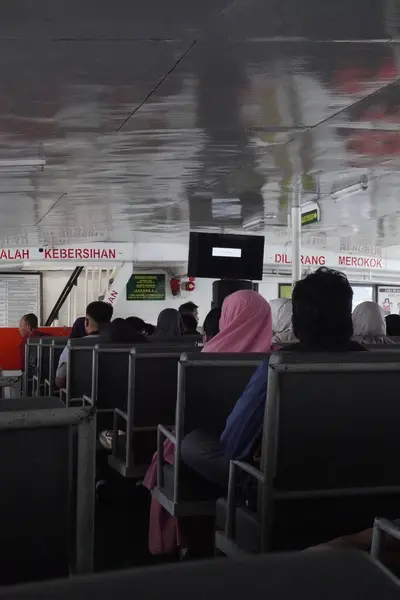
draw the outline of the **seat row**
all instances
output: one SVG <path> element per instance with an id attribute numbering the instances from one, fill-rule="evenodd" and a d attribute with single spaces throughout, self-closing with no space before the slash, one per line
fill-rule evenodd
<path id="1" fill-rule="evenodd" d="M 271 357 L 260 465 L 232 461 L 228 493 L 216 501 L 216 489 L 206 485 L 181 462 L 180 449 L 184 436 L 195 428 L 204 427 L 219 433 L 223 430 L 226 419 L 257 367 L 268 355 L 193 353 L 193 348 L 145 346 L 135 348 L 91 343 L 87 340 L 71 341 L 65 396 L 66 403 L 71 404 L 78 398 L 96 406 L 100 423 L 102 413 L 113 422 L 115 433 L 122 429 L 127 435 L 116 436 L 109 462 L 122 476 L 143 477 L 156 446 L 157 428 L 159 457 L 158 482 L 153 495 L 172 516 L 216 515 L 216 548 L 227 555 L 302 547 L 372 525 L 374 516 L 395 517 L 400 496 L 400 441 L 397 431 L 400 411 L 396 390 L 400 381 L 400 346 L 394 344 L 385 348 L 374 346 L 370 352 L 337 354 L 303 354 L 282 352 Z M 162 444 L 166 437 L 175 445 L 173 465 L 163 462 Z"/>
<path id="2" fill-rule="evenodd" d="M 194 428 L 205 427 L 210 431 L 210 423 L 219 434 L 223 429 L 226 418 L 258 363 L 263 358 L 249 355 L 219 356 L 182 357 L 178 369 L 183 386 L 178 388 L 176 421 L 173 429 L 160 425 L 158 444 L 159 465 L 158 482 L 152 494 L 170 514 L 177 517 L 216 514 L 215 542 L 217 550 L 229 556 L 308 547 L 333 538 L 371 527 L 375 516 L 397 517 L 400 497 L 400 456 L 398 387 L 400 383 L 400 348 L 393 346 L 386 350 L 374 348 L 369 352 L 333 354 L 300 354 L 293 352 L 283 352 L 273 355 L 269 362 L 269 375 L 260 464 L 231 461 L 229 487 L 215 505 L 215 487 L 194 482 L 192 474 L 182 461 L 180 450 L 183 437 Z M 163 461 L 162 443 L 166 437 L 175 445 L 173 465 Z M 208 365 L 214 372 L 200 374 Z M 211 381 L 207 403 L 207 378 Z M 197 403 L 204 413 L 192 409 Z"/>

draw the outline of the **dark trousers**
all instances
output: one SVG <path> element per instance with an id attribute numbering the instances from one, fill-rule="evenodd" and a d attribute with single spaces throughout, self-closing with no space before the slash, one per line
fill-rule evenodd
<path id="1" fill-rule="evenodd" d="M 196 429 L 189 433 L 183 440 L 181 446 L 181 454 L 183 461 L 204 478 L 221 487 L 227 490 L 229 475 L 229 466 L 230 460 L 224 455 L 223 450 L 220 444 L 219 436 L 201 429 Z"/>

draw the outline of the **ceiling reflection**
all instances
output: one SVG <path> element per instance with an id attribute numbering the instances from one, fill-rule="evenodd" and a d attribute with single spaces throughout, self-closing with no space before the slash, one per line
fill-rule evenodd
<path id="1" fill-rule="evenodd" d="M 399 167 L 400 139 L 400 112 L 398 83 L 400 12 L 398 1 L 324 0 L 217 0 L 128 3 L 118 0 L 111 5 L 100 2 L 54 1 L 3 0 L 0 9 L 0 237 L 3 244 L 63 243 L 82 240 L 133 241 L 145 232 L 149 239 L 188 232 L 190 228 L 239 230 L 253 219 L 262 219 L 267 227 L 286 226 L 291 200 L 293 175 L 300 172 L 305 200 L 320 198 L 323 216 L 316 235 L 334 231 L 348 235 L 349 231 L 382 244 L 392 244 L 398 232 L 398 205 L 393 176 Z M 371 183 L 368 193 L 334 204 L 329 191 L 339 178 L 360 168 L 368 171 Z M 46 164 L 41 172 L 2 170 L 1 161 L 28 159 L 41 156 Z M 394 215 L 392 230 L 382 222 Z"/>

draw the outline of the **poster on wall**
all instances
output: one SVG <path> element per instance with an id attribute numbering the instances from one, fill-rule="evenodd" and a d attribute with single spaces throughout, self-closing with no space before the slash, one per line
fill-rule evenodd
<path id="1" fill-rule="evenodd" d="M 163 301 L 166 297 L 166 279 L 165 274 L 133 274 L 128 281 L 126 288 L 126 297 L 127 301 Z"/>
<path id="2" fill-rule="evenodd" d="M 0 273 L 0 327 L 16 327 L 22 315 L 29 313 L 33 313 L 37 315 L 40 322 L 41 314 L 41 281 L 40 274 L 10 274 Z"/>
<path id="3" fill-rule="evenodd" d="M 378 286 L 378 303 L 382 308 L 384 312 L 385 316 L 392 314 L 400 314 L 400 287 L 388 287 Z"/>
<path id="4" fill-rule="evenodd" d="M 279 284 L 279 298 L 291 299 L 292 295 L 292 285 L 290 284 Z"/>

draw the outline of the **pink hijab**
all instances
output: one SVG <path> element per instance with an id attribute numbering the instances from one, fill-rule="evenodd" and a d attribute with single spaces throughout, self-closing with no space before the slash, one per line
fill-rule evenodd
<path id="1" fill-rule="evenodd" d="M 269 304 L 258 292 L 247 290 L 241 290 L 228 296 L 223 303 L 220 321 L 220 332 L 206 344 L 203 350 L 205 352 L 249 353 L 254 352 L 267 352 L 271 349 L 272 333 L 272 324 L 271 309 Z"/>

